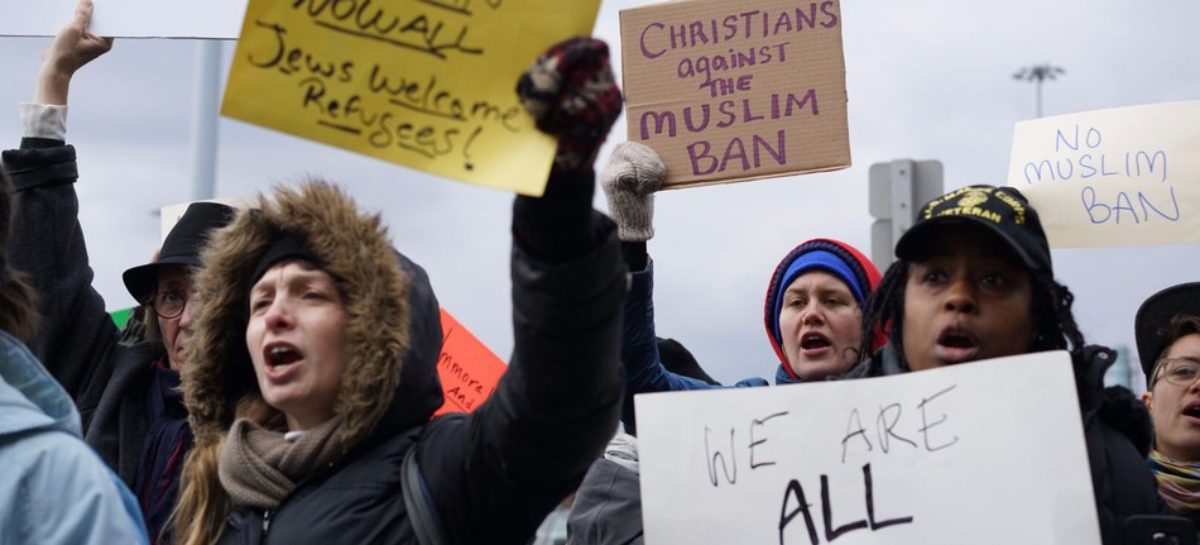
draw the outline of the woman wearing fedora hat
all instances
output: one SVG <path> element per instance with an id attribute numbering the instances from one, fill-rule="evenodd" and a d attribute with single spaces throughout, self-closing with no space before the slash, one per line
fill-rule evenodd
<path id="1" fill-rule="evenodd" d="M 1169 287 L 1151 296 L 1139 308 L 1135 321 L 1135 332 L 1138 351 L 1147 380 L 1148 391 L 1141 397 L 1150 412 L 1154 430 L 1153 449 L 1150 454 L 1150 462 L 1158 482 L 1160 495 L 1172 512 L 1200 523 L 1200 379 L 1200 283 L 1194 282 Z"/>
<path id="2" fill-rule="evenodd" d="M 67 93 L 71 77 L 80 67 L 108 51 L 113 42 L 88 33 L 92 10 L 91 0 L 81 0 L 73 20 L 60 31 L 43 58 L 34 103 L 20 106 L 25 133 L 20 149 L 4 151 L 3 160 L 16 186 L 11 259 L 15 267 L 28 272 L 39 299 L 43 323 L 28 345 L 72 397 L 81 414 L 84 438 L 137 495 L 153 542 L 171 542 L 165 523 L 176 502 L 180 468 L 192 440 L 179 390 L 179 369 L 186 364 L 185 342 L 191 334 L 189 300 L 192 274 L 200 264 L 198 251 L 210 231 L 231 221 L 233 209 L 213 202 L 192 204 L 164 241 L 156 261 L 128 269 L 123 278 L 131 295 L 146 308 L 147 338 L 123 339 L 106 311 L 103 299 L 91 285 L 92 273 L 78 216 L 79 205 L 74 186 L 78 176 L 74 147 L 64 143 Z"/>

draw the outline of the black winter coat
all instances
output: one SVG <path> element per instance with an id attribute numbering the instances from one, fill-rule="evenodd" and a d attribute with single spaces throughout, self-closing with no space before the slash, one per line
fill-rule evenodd
<path id="1" fill-rule="evenodd" d="M 249 272 L 276 232 L 302 235 L 326 272 L 339 279 L 348 316 L 343 351 L 347 360 L 334 413 L 365 428 L 347 454 L 303 479 L 277 507 L 266 511 L 235 505 L 219 542 L 223 544 L 416 544 L 401 492 L 401 468 L 405 454 L 417 444 L 417 460 L 450 544 L 526 544 L 545 515 L 577 486 L 618 423 L 623 380 L 619 362 L 620 317 L 627 280 L 612 222 L 596 213 L 592 218 L 604 231 L 600 243 L 581 258 L 551 262 L 539 260 L 515 244 L 511 270 L 515 350 L 509 367 L 489 399 L 473 413 L 429 419 L 443 401 L 436 370 L 442 342 L 437 300 L 422 268 L 391 250 L 389 241 L 333 190 L 316 187 L 278 198 L 279 207 L 242 215 L 215 237 L 197 281 L 193 344 L 182 385 L 198 448 L 225 434 L 232 420 L 231 402 L 257 390 L 247 352 L 243 332 Z M 397 372 L 394 390 L 364 395 Z M 400 264 L 401 287 L 386 282 L 393 269 L 382 261 Z M 592 180 L 559 180 L 584 184 Z"/>
<path id="2" fill-rule="evenodd" d="M 78 176 L 74 146 L 64 145 L 36 148 L 37 139 L 25 139 L 22 149 L 3 152 L 3 165 L 15 184 L 15 202 L 9 258 L 14 267 L 29 274 L 40 299 L 41 326 L 29 347 L 73 398 L 81 415 L 84 438 L 132 489 L 136 489 L 135 482 L 147 434 L 146 395 L 153 379 L 153 365 L 163 354 L 159 345 L 148 342 L 127 345 L 120 342 L 120 334 L 106 310 L 102 297 L 91 287 L 93 276 L 78 216 L 79 207 L 74 185 Z"/>

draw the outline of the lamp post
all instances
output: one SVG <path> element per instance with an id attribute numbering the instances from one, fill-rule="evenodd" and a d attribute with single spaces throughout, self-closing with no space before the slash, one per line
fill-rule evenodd
<path id="1" fill-rule="evenodd" d="M 1036 87 L 1036 96 L 1037 118 L 1043 117 L 1042 85 L 1047 80 L 1051 81 L 1055 80 L 1057 76 L 1065 74 L 1065 69 L 1047 63 L 1022 68 L 1017 72 L 1013 74 L 1014 80 L 1034 82 Z"/>

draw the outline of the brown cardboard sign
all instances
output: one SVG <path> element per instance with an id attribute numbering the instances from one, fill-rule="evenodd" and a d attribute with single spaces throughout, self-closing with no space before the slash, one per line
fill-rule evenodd
<path id="1" fill-rule="evenodd" d="M 841 169 L 850 166 L 845 78 L 840 6 L 837 0 L 685 0 L 621 11 L 623 75 L 628 111 L 628 140 L 646 144 L 657 151 L 669 170 L 665 187 L 685 187 Z"/>

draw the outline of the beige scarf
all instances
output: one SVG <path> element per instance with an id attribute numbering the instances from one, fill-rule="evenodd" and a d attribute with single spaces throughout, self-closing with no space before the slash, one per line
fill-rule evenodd
<path id="1" fill-rule="evenodd" d="M 333 440 L 343 421 L 340 416 L 307 431 L 295 441 L 287 441 L 282 432 L 268 430 L 247 419 L 240 419 L 234 422 L 220 454 L 218 468 L 220 482 L 235 504 L 262 509 L 275 509 L 295 487 L 296 483 L 311 475 L 317 469 L 334 462 L 344 454 L 342 446 Z"/>

